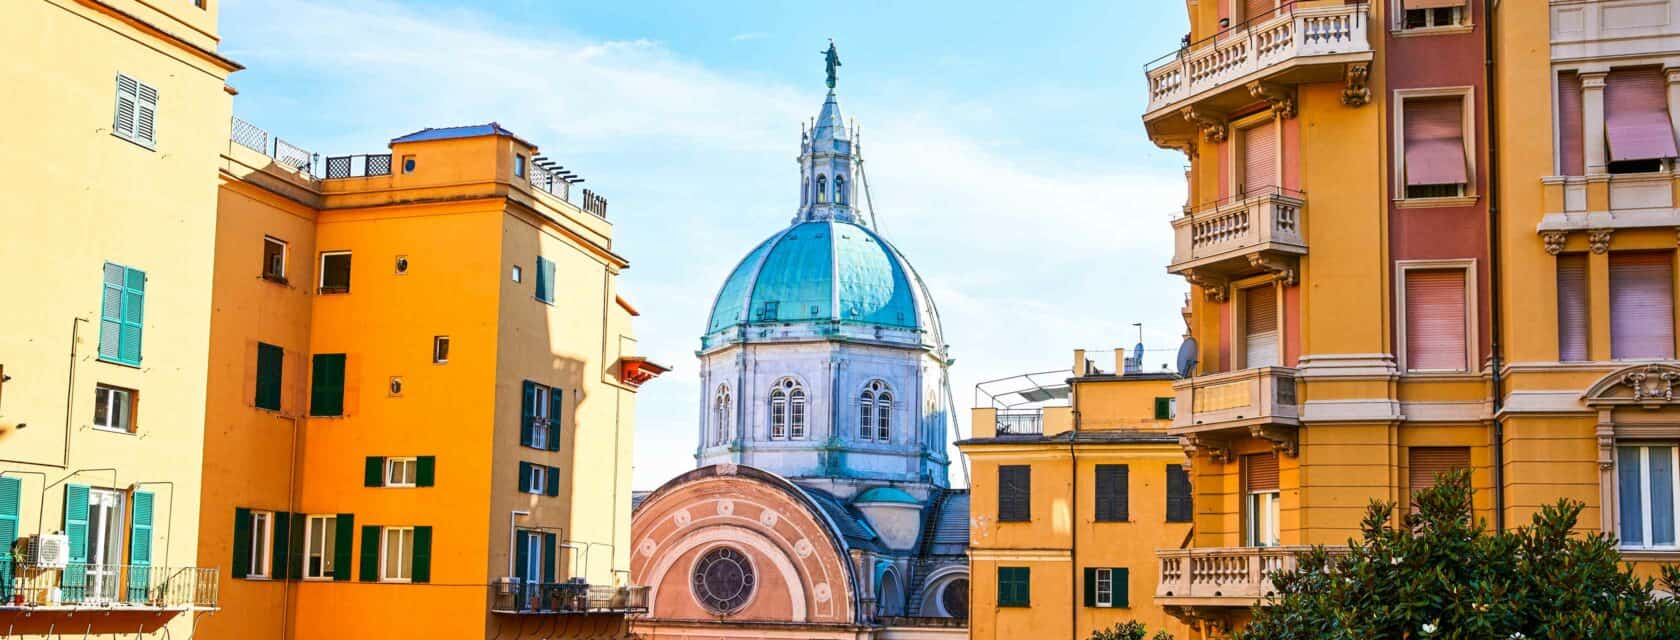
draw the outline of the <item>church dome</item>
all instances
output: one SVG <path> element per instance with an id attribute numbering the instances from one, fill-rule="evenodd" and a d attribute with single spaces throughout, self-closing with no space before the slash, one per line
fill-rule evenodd
<path id="1" fill-rule="evenodd" d="M 938 345 L 938 321 L 921 279 L 899 252 L 875 232 L 857 223 L 836 218 L 800 221 L 775 234 L 754 248 L 727 278 L 714 303 L 706 333 L 712 334 L 742 325 L 785 323 L 833 322 L 866 325 L 923 332 L 923 343 Z"/>

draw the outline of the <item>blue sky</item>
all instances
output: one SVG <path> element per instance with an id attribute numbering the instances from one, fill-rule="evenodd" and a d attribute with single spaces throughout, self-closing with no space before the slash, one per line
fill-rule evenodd
<path id="1" fill-rule="evenodd" d="M 638 405 L 635 488 L 648 490 L 693 464 L 699 398 L 694 352 L 717 287 L 744 253 L 790 220 L 798 201 L 798 129 L 822 104 L 822 50 L 833 37 L 842 56 L 839 93 L 843 113 L 859 123 L 881 232 L 911 260 L 934 292 L 955 358 L 953 389 L 960 410 L 971 404 L 975 381 L 1068 366 L 1073 348 L 1108 349 L 1137 341 L 1133 322 L 1143 322 L 1151 369 L 1169 359 L 1180 338 L 1184 283 L 1163 270 L 1172 250 L 1169 221 L 1183 203 L 1183 155 L 1151 146 L 1142 131 L 1143 63 L 1174 48 L 1186 28 L 1182 4 L 1091 0 L 1057 3 L 554 2 L 379 2 L 348 0 L 226 0 L 221 9 L 222 52 L 248 66 L 233 77 L 236 115 L 321 155 L 380 152 L 390 138 L 419 128 L 498 121 L 581 175 L 610 201 L 616 248 L 633 262 L 619 286 L 643 313 L 637 325 L 642 352 L 677 369 L 642 389 Z"/>

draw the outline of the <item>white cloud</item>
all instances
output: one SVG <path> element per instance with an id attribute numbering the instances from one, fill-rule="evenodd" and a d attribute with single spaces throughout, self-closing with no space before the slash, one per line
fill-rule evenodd
<path id="1" fill-rule="evenodd" d="M 768 37 L 768 34 L 764 32 L 748 32 L 734 35 L 729 39 L 733 42 L 738 42 L 758 40 Z"/>

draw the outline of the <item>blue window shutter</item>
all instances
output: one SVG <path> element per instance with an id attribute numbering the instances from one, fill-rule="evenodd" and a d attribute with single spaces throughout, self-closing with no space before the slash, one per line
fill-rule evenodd
<path id="1" fill-rule="evenodd" d="M 519 462 L 518 471 L 517 490 L 522 493 L 529 491 L 530 472 L 533 464 L 525 462 Z"/>
<path id="2" fill-rule="evenodd" d="M 89 489 L 88 485 L 68 484 L 65 488 L 65 502 L 63 512 L 63 529 L 69 541 L 69 560 L 70 566 L 64 569 L 61 580 L 65 600 L 79 602 L 85 597 L 86 565 L 88 554 L 89 512 Z"/>
<path id="3" fill-rule="evenodd" d="M 122 302 L 121 334 L 118 352 L 118 361 L 132 365 L 139 365 L 142 359 L 141 354 L 146 274 L 138 269 L 127 268 Z"/>
<path id="4" fill-rule="evenodd" d="M 18 533 L 21 505 L 21 479 L 12 477 L 0 477 L 0 602 L 7 602 L 11 600 L 12 576 L 11 550 Z"/>
<path id="5" fill-rule="evenodd" d="M 544 495 L 554 497 L 559 495 L 559 469 L 556 467 L 546 467 L 545 473 L 546 487 L 543 488 Z"/>
<path id="6" fill-rule="evenodd" d="M 128 600 L 135 603 L 148 602 L 149 582 L 153 540 L 153 515 L 154 493 L 146 491 L 135 491 L 132 496 L 132 516 L 130 536 L 130 544 Z"/>
<path id="7" fill-rule="evenodd" d="M 564 391 L 557 387 L 549 389 L 549 418 L 550 432 L 545 444 L 548 451 L 558 451 L 560 447 L 560 435 L 564 419 Z"/>
<path id="8" fill-rule="evenodd" d="M 523 401 L 521 409 L 521 429 L 520 444 L 527 447 L 531 446 L 533 439 L 533 410 L 536 404 L 537 386 L 534 382 L 526 380 L 523 384 Z"/>
<path id="9" fill-rule="evenodd" d="M 557 536 L 553 533 L 542 533 L 542 547 L 544 556 L 541 561 L 542 579 L 544 583 L 555 583 L 556 548 Z"/>
<path id="10" fill-rule="evenodd" d="M 539 301 L 550 304 L 554 302 L 555 263 L 539 255 L 537 259 L 536 280 L 536 297 Z"/>
<path id="11" fill-rule="evenodd" d="M 101 290 L 101 307 L 98 357 L 103 360 L 117 361 L 119 357 L 119 348 L 122 324 L 122 306 L 126 269 L 120 265 L 106 262 L 103 267 L 103 284 Z"/>

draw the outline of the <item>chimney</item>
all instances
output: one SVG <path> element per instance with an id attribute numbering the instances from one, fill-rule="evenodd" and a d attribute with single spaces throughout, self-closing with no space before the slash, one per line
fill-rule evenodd
<path id="1" fill-rule="evenodd" d="M 1115 368 L 1116 375 L 1124 376 L 1127 372 L 1126 353 L 1124 348 L 1114 348 Z"/>
<path id="2" fill-rule="evenodd" d="M 1084 349 L 1074 349 L 1074 363 L 1072 369 L 1074 377 L 1082 377 L 1087 375 L 1088 362 L 1086 358 Z"/>

